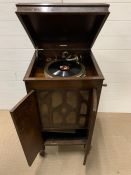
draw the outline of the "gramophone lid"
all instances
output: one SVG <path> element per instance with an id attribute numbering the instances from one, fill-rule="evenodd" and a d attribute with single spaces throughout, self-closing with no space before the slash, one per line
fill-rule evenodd
<path id="1" fill-rule="evenodd" d="M 33 44 L 35 48 L 59 48 L 66 47 L 71 48 L 75 46 L 75 47 L 82 48 L 90 48 L 93 46 L 94 42 L 104 23 L 109 14 L 108 7 L 109 9 L 109 4 L 105 4 L 101 3 L 97 4 L 45 4 L 34 4 L 30 3 L 24 4 L 17 4 L 17 9 L 16 14 L 18 15 L 19 19 L 24 27 Z"/>

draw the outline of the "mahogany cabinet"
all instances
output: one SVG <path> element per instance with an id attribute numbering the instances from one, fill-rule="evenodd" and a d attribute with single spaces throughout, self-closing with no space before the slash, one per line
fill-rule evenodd
<path id="1" fill-rule="evenodd" d="M 104 78 L 102 74 L 91 50 L 95 40 L 109 14 L 108 10 L 109 6 L 108 4 L 35 4 L 17 4 L 17 9 L 16 13 L 32 42 L 34 46 L 35 50 L 34 54 L 25 76 L 24 81 L 26 86 L 27 94 L 10 112 L 28 163 L 30 167 L 39 152 L 44 156 L 44 149 L 46 145 L 72 145 L 72 147 L 76 145 L 84 145 L 83 151 L 85 151 L 84 164 L 86 163 L 86 159 L 90 149 L 99 100 Z M 44 70 L 48 61 L 47 57 L 55 60 L 60 53 L 65 50 L 67 51 L 74 52 L 77 54 L 81 54 L 83 59 L 81 61 L 85 68 L 86 72 L 84 77 L 66 77 L 68 78 L 59 77 L 47 78 L 44 74 Z"/>

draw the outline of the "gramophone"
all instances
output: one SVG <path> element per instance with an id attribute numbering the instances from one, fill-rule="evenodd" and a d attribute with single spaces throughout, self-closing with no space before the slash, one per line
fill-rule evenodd
<path id="1" fill-rule="evenodd" d="M 83 165 L 86 163 L 86 159 L 91 147 L 91 143 L 100 96 L 104 78 L 96 61 L 91 49 L 101 29 L 109 14 L 108 10 L 109 6 L 108 4 L 32 4 L 17 4 L 17 9 L 16 13 L 20 21 L 34 46 L 35 50 L 33 57 L 25 75 L 24 80 L 26 86 L 27 94 L 10 112 L 15 126 L 28 163 L 31 166 L 37 154 L 44 156 L 45 147 L 55 145 L 72 145 L 72 147 L 76 145 L 83 145 L 83 150 L 85 153 Z"/>

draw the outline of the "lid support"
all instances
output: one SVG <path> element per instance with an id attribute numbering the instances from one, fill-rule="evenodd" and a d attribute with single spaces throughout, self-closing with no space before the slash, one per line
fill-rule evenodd
<path id="1" fill-rule="evenodd" d="M 40 49 L 36 48 L 35 50 L 35 54 L 36 58 L 39 58 L 39 51 L 44 51 L 44 49 Z"/>

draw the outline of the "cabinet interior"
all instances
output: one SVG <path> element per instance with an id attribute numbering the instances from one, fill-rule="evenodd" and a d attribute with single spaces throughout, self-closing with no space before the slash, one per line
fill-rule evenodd
<path id="1" fill-rule="evenodd" d="M 36 78 L 46 79 L 45 75 L 44 74 L 44 69 L 45 67 L 48 63 L 48 59 L 52 61 L 59 57 L 59 56 L 62 52 L 62 50 L 46 50 L 42 51 L 38 51 L 38 53 L 35 52 L 32 62 L 34 63 L 31 65 L 31 69 L 29 73 L 29 77 L 27 78 L 33 78 L 38 79 Z M 96 66 L 94 64 L 92 56 L 89 51 L 77 50 L 69 50 L 69 52 L 73 52 L 79 55 L 79 54 L 82 55 L 82 59 L 79 61 L 85 66 L 86 72 L 86 77 L 84 77 L 85 80 L 85 78 L 94 77 L 99 77 L 99 72 L 97 70 Z M 83 79 L 83 78 L 79 78 L 82 79 Z"/>
<path id="2" fill-rule="evenodd" d="M 71 130 L 67 131 L 69 132 L 63 131 L 46 131 L 42 133 L 43 138 L 44 140 L 44 144 L 47 145 L 68 145 L 68 144 L 70 145 L 71 143 L 77 145 L 85 144 L 86 142 L 86 140 L 88 136 L 88 131 L 87 129 L 83 130 L 82 129 L 78 129 L 76 130 L 69 131 Z"/>

